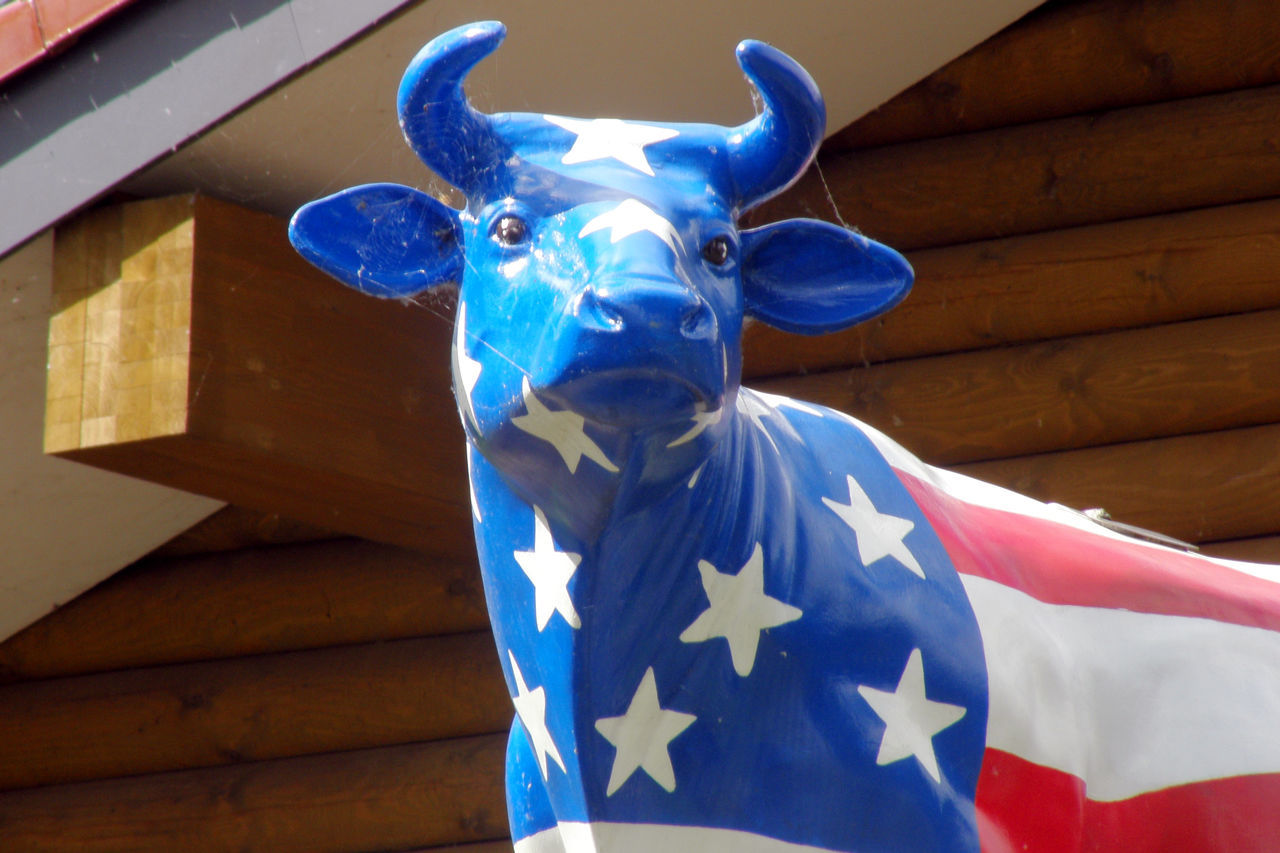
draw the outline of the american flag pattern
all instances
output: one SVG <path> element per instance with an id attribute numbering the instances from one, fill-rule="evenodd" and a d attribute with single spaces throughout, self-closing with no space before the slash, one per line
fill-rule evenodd
<path id="1" fill-rule="evenodd" d="M 507 792 L 514 845 L 525 853 L 657 851 L 1041 851 L 1274 850 L 1280 842 L 1280 591 L 1276 569 L 1201 558 L 1119 536 L 1078 514 L 926 466 L 876 431 L 832 410 L 738 388 L 744 317 L 807 333 L 838 329 L 893 306 L 911 284 L 908 264 L 889 248 L 828 224 L 800 219 L 739 232 L 737 217 L 802 172 L 822 136 L 823 106 L 811 79 L 791 59 L 758 42 L 739 46 L 739 62 L 762 98 L 761 114 L 738 128 L 474 111 L 462 92 L 462 77 L 502 41 L 500 23 L 461 27 L 430 42 L 407 70 L 397 103 L 405 136 L 424 161 L 468 196 L 460 212 L 412 188 L 383 184 L 352 188 L 301 209 L 289 235 L 303 255 L 352 286 L 380 297 L 402 297 L 461 281 L 453 360 L 455 391 L 467 438 L 474 525 L 495 639 L 516 714 L 508 749 Z"/>

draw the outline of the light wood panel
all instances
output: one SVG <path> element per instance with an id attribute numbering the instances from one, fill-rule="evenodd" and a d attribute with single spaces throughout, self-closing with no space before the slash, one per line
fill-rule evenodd
<path id="1" fill-rule="evenodd" d="M 1047 501 L 1055 501 L 1078 509 L 1104 507 L 1116 520 L 1144 527 L 1190 542 L 1241 539 L 1275 534 L 1280 512 L 1280 423 L 1264 426 L 1069 451 L 956 466 L 956 470 Z"/>
<path id="2" fill-rule="evenodd" d="M 444 637 L 396 641 L 101 674 L 0 686 L 0 729 L 15 736 L 0 739 L 0 789 L 30 787 L 458 737 L 505 731 L 513 716 L 491 634 L 483 631 Z"/>
<path id="3" fill-rule="evenodd" d="M 1280 82 L 1280 17 L 1272 0 L 1167 0 L 1156 2 L 1093 1 L 1049 4 L 986 41 L 827 140 L 826 153 L 1032 122 L 1075 114 L 1171 100 Z"/>
<path id="4" fill-rule="evenodd" d="M 900 250 L 940 246 L 1280 196 L 1280 157 L 1276 157 L 1275 118 L 1280 112 L 1280 86 L 1269 86 L 1146 106 L 871 149 L 819 160 L 821 174 L 812 168 L 796 186 L 752 215 L 752 223 L 791 216 L 835 217 Z"/>
<path id="5" fill-rule="evenodd" d="M 264 850 L 315 853 L 393 850 L 499 839 L 508 835 L 502 780 L 506 735 L 489 736 L 252 763 L 223 767 L 20 790 L 0 793 L 0 835 L 9 849 L 28 851 L 197 851 Z"/>
<path id="6" fill-rule="evenodd" d="M 58 455 L 320 526 L 459 559 L 471 554 L 461 431 L 450 399 L 448 306 L 377 301 L 343 287 L 307 265 L 289 246 L 282 221 L 205 198 L 183 198 L 133 203 L 98 211 L 58 231 L 45 449 Z"/>
<path id="7" fill-rule="evenodd" d="M 123 572 L 0 644 L 0 680 L 47 678 L 81 673 L 485 629 L 488 624 L 478 570 L 472 563 L 437 562 L 413 551 L 355 540 L 332 541 L 144 563 Z"/>
<path id="8" fill-rule="evenodd" d="M 888 432 L 919 456 L 934 464 L 951 464 L 1280 422 L 1280 309 L 1041 342 L 1019 346 L 890 362 L 869 367 L 772 380 L 761 387 L 849 412 Z"/>
<path id="9" fill-rule="evenodd" d="M 885 316 L 838 334 L 810 337 L 787 334 L 756 323 L 745 334 L 745 373 L 750 379 L 982 348 L 1280 307 L 1280 200 L 1267 200 L 909 253 L 918 280 L 908 298 Z"/>

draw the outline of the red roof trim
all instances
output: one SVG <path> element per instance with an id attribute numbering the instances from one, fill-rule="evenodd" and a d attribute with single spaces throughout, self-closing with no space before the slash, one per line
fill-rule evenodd
<path id="1" fill-rule="evenodd" d="M 7 78 L 47 57 L 64 42 L 77 36 L 117 10 L 129 4 L 134 0 L 16 0 L 0 5 L 0 81 Z"/>

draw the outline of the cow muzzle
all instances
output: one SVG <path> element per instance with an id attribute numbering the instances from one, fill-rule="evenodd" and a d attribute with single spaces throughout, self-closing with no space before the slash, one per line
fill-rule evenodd
<path id="1" fill-rule="evenodd" d="M 571 304 L 555 337 L 557 353 L 549 362 L 554 368 L 545 376 L 545 393 L 582 415 L 599 422 L 631 428 L 687 420 L 693 412 L 718 409 L 724 396 L 726 375 L 725 354 L 719 322 L 712 307 L 702 296 L 683 284 L 650 280 L 618 282 L 586 287 Z"/>

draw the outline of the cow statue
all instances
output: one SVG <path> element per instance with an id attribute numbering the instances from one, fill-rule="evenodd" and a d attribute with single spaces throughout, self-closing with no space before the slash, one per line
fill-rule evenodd
<path id="1" fill-rule="evenodd" d="M 760 114 L 738 127 L 476 112 L 463 94 L 463 77 L 502 42 L 504 27 L 491 21 L 458 28 L 431 41 L 409 65 L 397 97 L 403 133 L 421 159 L 467 198 L 457 211 L 410 187 L 384 184 L 355 187 L 301 208 L 290 226 L 294 246 L 318 267 L 369 295 L 402 299 L 451 283 L 460 285 L 452 368 L 468 449 L 475 533 L 494 635 L 516 714 L 506 760 L 511 834 L 519 851 L 1264 850 L 1280 840 L 1280 575 L 1261 567 L 1218 562 L 1124 537 L 1080 515 L 927 466 L 872 429 L 832 410 L 740 388 L 742 327 L 749 317 L 800 334 L 838 330 L 887 310 L 907 294 L 913 274 L 901 255 L 856 233 L 808 219 L 738 230 L 739 215 L 797 179 L 824 135 L 825 110 L 812 79 L 790 58 L 761 42 L 743 41 L 736 57 L 763 102 Z"/>

